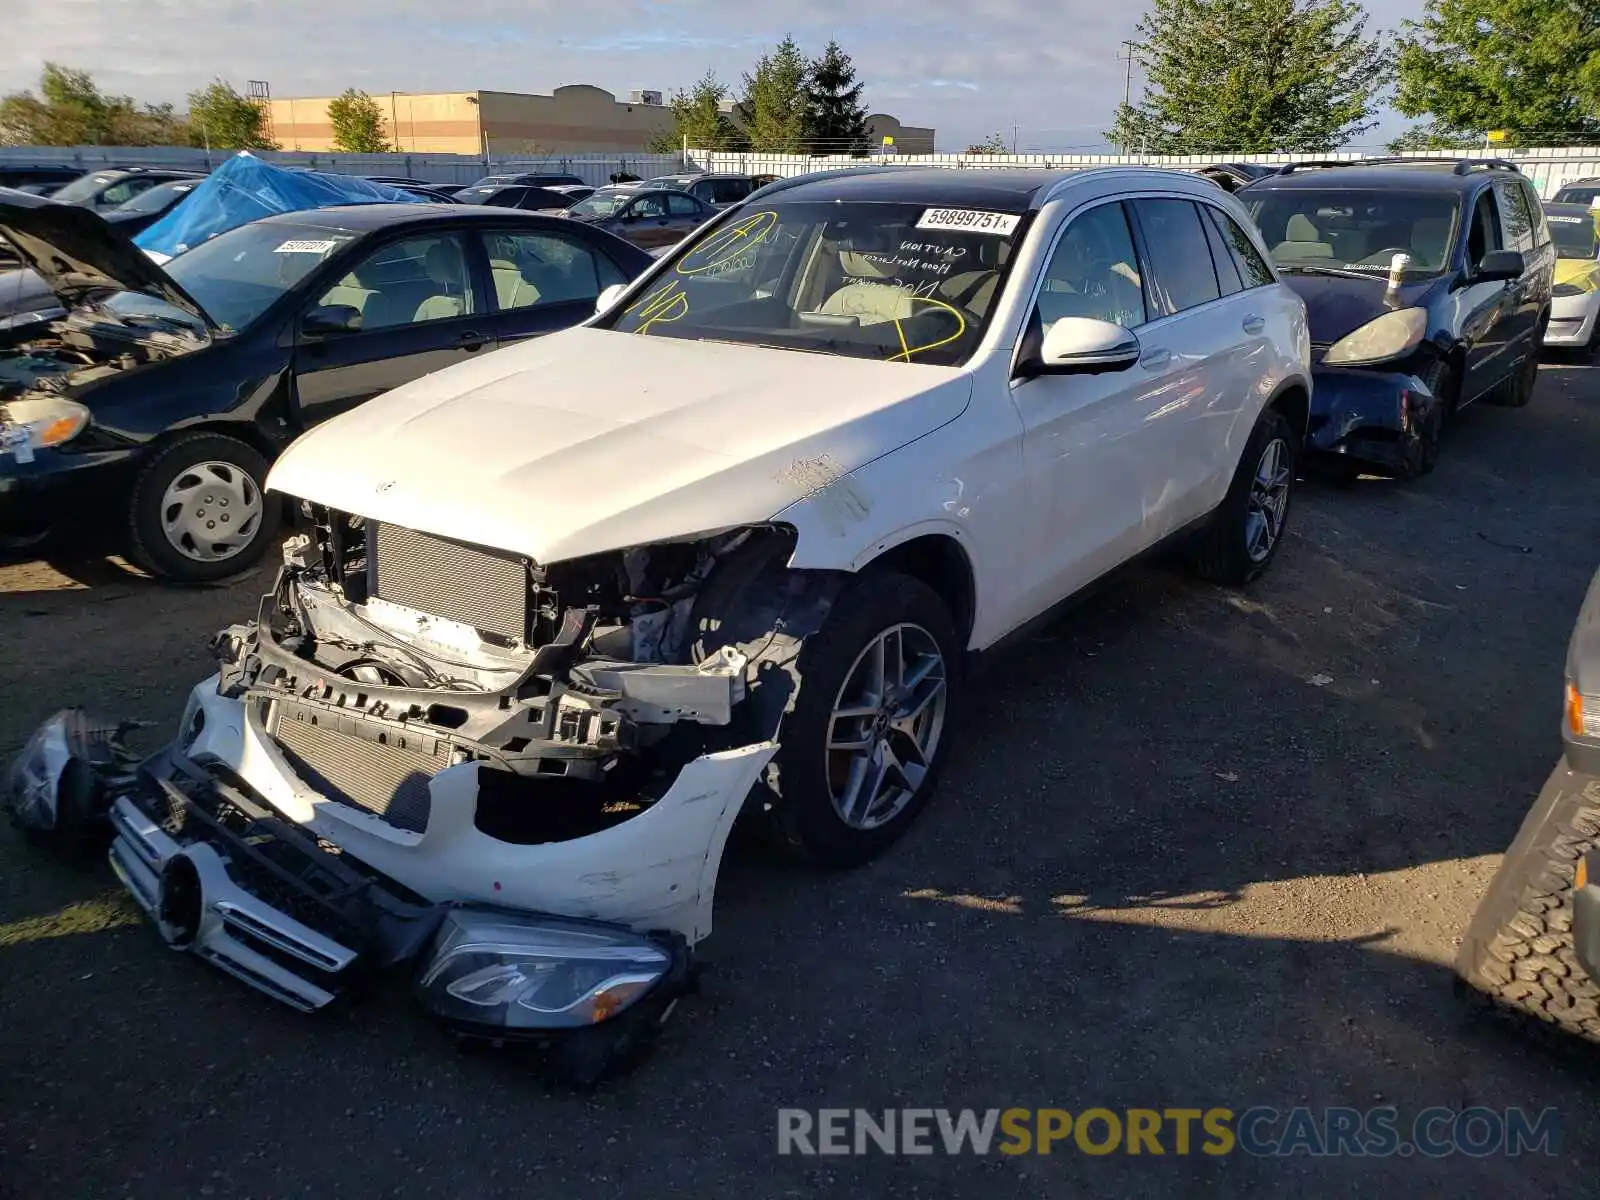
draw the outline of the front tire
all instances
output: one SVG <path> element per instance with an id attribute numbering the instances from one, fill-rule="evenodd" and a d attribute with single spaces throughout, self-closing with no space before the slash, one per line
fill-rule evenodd
<path id="1" fill-rule="evenodd" d="M 1577 862 L 1600 838 L 1600 782 L 1572 773 L 1563 762 L 1557 767 L 1523 823 L 1472 920 L 1457 957 L 1456 971 L 1467 991 L 1505 1015 L 1536 1020 L 1600 1044 L 1600 987 L 1579 965 L 1573 948 L 1571 891 Z"/>
<path id="2" fill-rule="evenodd" d="M 263 492 L 269 464 L 261 454 L 242 441 L 218 434 L 196 433 L 177 438 L 158 449 L 142 471 L 134 487 L 130 512 L 132 556 L 151 574 L 176 583 L 210 583 L 233 577 L 255 565 L 267 550 L 279 524 L 280 506 Z"/>
<path id="3" fill-rule="evenodd" d="M 1264 573 L 1279 550 L 1287 524 L 1299 455 L 1299 442 L 1287 420 L 1276 409 L 1268 408 L 1261 414 L 1244 451 L 1227 494 L 1213 516 L 1192 558 L 1197 574 L 1214 582 L 1236 586 L 1248 585 Z"/>
<path id="4" fill-rule="evenodd" d="M 792 666 L 793 688 L 777 728 L 779 748 L 768 770 L 768 817 L 782 845 L 812 863 L 829 867 L 853 867 L 876 857 L 906 832 L 928 803 L 948 749 L 961 682 L 961 643 L 947 607 L 925 583 L 893 571 L 865 573 L 842 595 L 823 626 L 805 640 Z"/>

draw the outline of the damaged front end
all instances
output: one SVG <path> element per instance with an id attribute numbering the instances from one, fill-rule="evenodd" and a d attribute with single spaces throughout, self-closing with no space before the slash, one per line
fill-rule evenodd
<path id="1" fill-rule="evenodd" d="M 789 534 L 778 528 L 746 529 L 542 567 L 524 558 L 307 506 L 312 531 L 287 543 L 284 567 L 254 621 L 225 629 L 213 640 L 220 673 L 193 689 L 173 742 L 105 788 L 116 872 L 171 946 L 193 952 L 271 996 L 304 1011 L 324 1007 L 372 969 L 413 966 L 422 1005 L 452 1028 L 476 1039 L 565 1038 L 583 1031 L 585 1062 L 606 1061 L 593 1040 L 602 1026 L 623 1031 L 603 1045 L 632 1044 L 669 1011 L 690 979 L 690 950 L 710 932 L 715 881 L 731 826 L 777 746 L 770 739 L 740 743 L 731 726 L 746 695 L 748 662 L 727 630 L 714 651 L 704 629 L 725 623 L 705 610 L 708 581 L 750 577 L 787 555 Z"/>

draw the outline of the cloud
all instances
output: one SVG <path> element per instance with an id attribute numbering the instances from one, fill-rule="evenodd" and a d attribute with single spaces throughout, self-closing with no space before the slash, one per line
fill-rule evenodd
<path id="1" fill-rule="evenodd" d="M 870 110 L 890 112 L 908 124 L 936 126 L 941 149 L 958 149 L 995 131 L 1018 127 L 1020 143 L 1062 149 L 1097 142 L 1122 94 L 1125 68 L 1117 55 L 1137 20 L 1137 11 L 1092 0 L 992 0 L 980 7 L 956 0 L 878 0 L 869 20 L 841 21 L 776 0 L 484 0 L 456 9 L 423 0 L 5 0 L 9 45 L 0 60 L 0 91 L 33 86 L 46 59 L 90 71 L 104 89 L 146 100 L 182 102 L 184 95 L 220 75 L 242 90 L 247 80 L 267 80 L 275 96 L 333 94 L 353 85 L 371 92 L 489 90 L 546 92 L 565 83 L 592 83 L 620 94 L 641 86 L 670 92 L 712 69 L 733 86 L 763 48 L 790 32 L 811 53 L 835 36 L 856 61 Z M 1419 11 L 1423 0 L 1372 0 L 1373 24 L 1387 26 Z"/>

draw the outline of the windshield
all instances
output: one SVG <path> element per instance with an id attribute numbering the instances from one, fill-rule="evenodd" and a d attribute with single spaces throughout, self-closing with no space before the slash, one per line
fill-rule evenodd
<path id="1" fill-rule="evenodd" d="M 1457 230 L 1458 198 L 1451 193 L 1412 193 L 1396 191 L 1289 188 L 1266 188 L 1256 185 L 1240 195 L 1263 234 L 1275 263 L 1285 271 L 1324 269 L 1387 275 L 1395 254 L 1406 253 L 1412 258 L 1405 277 L 1413 279 L 1439 275 L 1446 269 Z"/>
<path id="2" fill-rule="evenodd" d="M 227 231 L 165 262 L 164 269 L 223 330 L 242 330 L 323 262 L 358 235 L 348 230 L 273 221 L 246 225 Z M 193 326 L 193 318 L 143 293 L 121 292 L 104 305 L 118 316 L 147 315 L 175 318 Z"/>
<path id="3" fill-rule="evenodd" d="M 1566 187 L 1559 190 L 1556 197 L 1557 203 L 1592 204 L 1596 198 L 1600 196 L 1600 184 Z"/>
<path id="4" fill-rule="evenodd" d="M 194 188 L 194 183 L 168 183 L 148 189 L 119 206 L 113 211 L 124 213 L 157 213 L 176 203 L 178 198 Z"/>
<path id="5" fill-rule="evenodd" d="M 51 199 L 60 203 L 78 203 L 92 199 L 106 186 L 116 180 L 116 175 L 102 172 L 78 177 L 52 194 Z"/>
<path id="6" fill-rule="evenodd" d="M 615 214 L 635 193 L 629 192 L 611 192 L 602 190 L 595 193 L 566 209 L 569 215 L 609 217 Z"/>
<path id="7" fill-rule="evenodd" d="M 1004 285 L 1005 266 L 1024 226 L 1019 214 L 943 210 L 921 205 L 832 201 L 776 204 L 717 225 L 673 257 L 672 264 L 642 296 L 608 322 L 617 330 L 638 334 L 723 341 L 851 357 L 951 366 L 964 362 L 978 344 Z"/>
<path id="8" fill-rule="evenodd" d="M 1596 231 L 1600 223 L 1600 213 L 1593 215 L 1572 215 L 1547 213 L 1547 221 L 1559 257 L 1571 259 L 1595 259 L 1600 253 L 1600 234 Z"/>
<path id="9" fill-rule="evenodd" d="M 484 187 L 497 187 L 515 183 L 518 177 L 513 175 L 490 175 L 476 180 L 469 186 L 473 188 Z"/>

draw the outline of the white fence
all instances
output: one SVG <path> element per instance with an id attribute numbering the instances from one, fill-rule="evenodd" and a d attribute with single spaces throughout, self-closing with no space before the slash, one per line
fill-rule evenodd
<path id="1" fill-rule="evenodd" d="M 787 176 L 864 165 L 870 161 L 903 166 L 932 166 L 969 169 L 992 169 L 1008 167 L 1041 167 L 1064 170 L 1103 166 L 1151 166 L 1190 170 L 1223 161 L 1274 164 L 1314 160 L 1358 161 L 1387 155 L 1348 151 L 1317 155 L 1295 154 L 1184 156 L 1141 156 L 1058 154 L 952 154 L 904 155 L 872 160 L 839 156 L 816 157 L 810 156 L 689 150 L 688 159 L 706 170 Z M 1462 157 L 1497 157 L 1516 163 L 1547 199 L 1567 180 L 1600 175 L 1600 146 L 1459 152 Z M 1449 152 L 1423 152 L 1411 157 L 1425 157 Z"/>
<path id="2" fill-rule="evenodd" d="M 309 168 L 332 173 L 402 177 L 438 183 L 468 183 L 492 172 L 531 171 L 571 173 L 591 184 L 604 184 L 614 172 L 648 177 L 682 171 L 685 165 L 680 155 L 596 153 L 522 157 L 400 153 L 360 155 L 280 151 L 251 152 L 266 161 L 285 166 Z M 66 164 L 86 171 L 110 167 L 153 166 L 208 170 L 232 155 L 234 151 L 175 147 L 127 147 L 105 146 L 57 147 L 0 147 L 0 170 L 9 165 Z"/>

